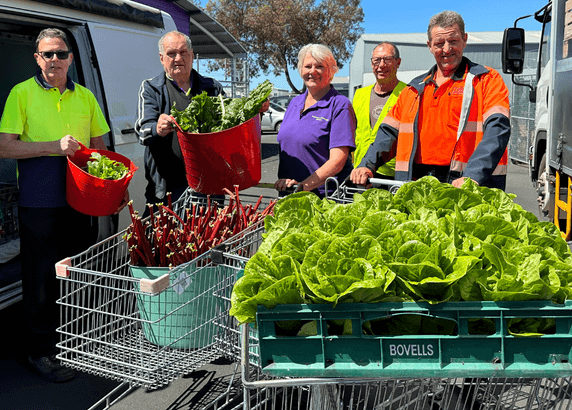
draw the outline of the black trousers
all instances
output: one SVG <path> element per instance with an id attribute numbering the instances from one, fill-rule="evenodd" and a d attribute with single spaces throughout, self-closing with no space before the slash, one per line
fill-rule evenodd
<path id="1" fill-rule="evenodd" d="M 59 325 L 59 310 L 56 302 L 59 297 L 59 282 L 55 274 L 55 263 L 67 257 L 74 256 L 84 251 L 96 242 L 97 236 L 97 219 L 82 214 L 69 207 L 47 208 L 41 208 L 19 207 L 20 250 L 24 313 L 27 351 L 34 359 L 57 353 L 55 345 L 58 339 L 56 329 Z"/>
<path id="2" fill-rule="evenodd" d="M 460 178 L 462 174 L 456 171 L 450 171 L 449 166 L 441 166 L 433 165 L 417 164 L 413 163 L 413 179 L 415 180 L 428 175 L 436 177 L 440 182 L 447 183 L 452 183 L 455 179 Z"/>

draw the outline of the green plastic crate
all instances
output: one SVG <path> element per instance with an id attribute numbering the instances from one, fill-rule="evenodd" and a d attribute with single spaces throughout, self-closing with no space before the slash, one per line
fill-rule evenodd
<path id="1" fill-rule="evenodd" d="M 572 304 L 569 300 L 564 306 L 542 301 L 527 302 L 456 302 L 433 305 L 422 303 L 340 304 L 334 308 L 330 305 L 280 305 L 273 309 L 258 306 L 257 323 L 259 335 L 260 363 L 264 373 L 276 376 L 324 377 L 572 377 Z M 382 318 L 397 318 L 404 314 L 443 319 L 457 327 L 454 335 L 365 335 L 362 331 L 363 323 Z M 554 333 L 535 337 L 522 337 L 510 335 L 507 329 L 507 321 L 514 318 L 553 318 L 556 324 Z M 282 328 L 292 325 L 292 321 L 315 322 L 315 335 L 299 336 L 282 336 Z M 468 329 L 475 319 L 489 319 L 494 325 L 490 334 L 476 334 Z M 329 334 L 328 325 L 339 324 L 342 319 L 347 325 L 345 334 Z"/>

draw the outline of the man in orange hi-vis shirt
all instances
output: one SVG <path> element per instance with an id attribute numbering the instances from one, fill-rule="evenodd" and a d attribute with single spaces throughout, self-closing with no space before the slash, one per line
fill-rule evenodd
<path id="1" fill-rule="evenodd" d="M 506 148 L 510 137 L 509 104 L 508 90 L 499 73 L 493 69 L 472 62 L 462 55 L 468 38 L 462 17 L 454 11 L 444 11 L 432 17 L 428 29 L 428 46 L 437 64 L 426 73 L 412 80 L 402 92 L 396 104 L 385 118 L 373 142 L 357 168 L 351 172 L 351 181 L 359 185 L 365 185 L 376 169 L 383 164 L 382 154 L 389 151 L 397 139 L 395 179 L 403 181 L 414 180 L 426 175 L 432 175 L 459 188 L 467 177 L 480 185 L 504 189 L 506 184 L 507 162 Z"/>

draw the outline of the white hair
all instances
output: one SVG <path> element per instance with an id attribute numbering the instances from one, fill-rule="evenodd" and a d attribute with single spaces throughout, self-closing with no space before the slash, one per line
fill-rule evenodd
<path id="1" fill-rule="evenodd" d="M 159 51 L 160 53 L 164 53 L 165 50 L 164 45 L 165 37 L 173 35 L 177 35 L 184 38 L 187 45 L 188 50 L 191 51 L 192 49 L 192 43 L 190 38 L 186 35 L 185 34 L 178 31 L 172 31 L 168 33 L 167 33 L 161 37 L 158 43 Z"/>
<path id="2" fill-rule="evenodd" d="M 303 47 L 299 52 L 298 57 L 298 64 L 297 66 L 299 74 L 302 75 L 302 66 L 305 58 L 308 53 L 317 61 L 326 65 L 328 68 L 330 76 L 330 82 L 334 76 L 339 70 L 337 63 L 330 48 L 324 45 L 320 44 L 308 44 Z"/>

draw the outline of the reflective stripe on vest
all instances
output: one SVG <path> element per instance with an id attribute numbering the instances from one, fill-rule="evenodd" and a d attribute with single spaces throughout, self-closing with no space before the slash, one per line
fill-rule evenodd
<path id="1" fill-rule="evenodd" d="M 462 134 L 465 130 L 467 126 L 474 93 L 473 80 L 474 74 L 468 72 L 465 79 L 465 84 L 463 94 L 463 98 L 457 134 L 457 141 L 459 140 Z"/>
<path id="2" fill-rule="evenodd" d="M 465 131 L 466 132 L 478 134 L 478 133 L 483 134 L 483 122 L 490 116 L 498 113 L 509 117 L 509 110 L 501 106 L 496 106 L 488 110 L 483 116 L 483 121 L 468 121 L 469 116 L 474 95 L 474 88 L 473 84 L 474 74 L 468 72 L 465 79 L 465 84 L 461 111 L 459 125 L 457 135 L 457 142 Z M 454 159 L 451 162 L 450 169 L 462 173 L 465 169 L 468 163 Z M 508 167 L 501 160 L 491 175 L 506 175 Z M 455 149 L 452 156 L 454 158 L 455 154 Z"/>
<path id="3" fill-rule="evenodd" d="M 389 111 L 397 101 L 399 95 L 403 89 L 407 86 L 406 83 L 400 81 L 389 96 L 373 128 L 371 128 L 370 113 L 370 103 L 372 90 L 375 86 L 375 84 L 356 90 L 352 104 L 354 108 L 357 118 L 356 141 L 356 149 L 353 154 L 354 167 L 359 166 L 369 147 L 376 137 L 379 127 L 386 117 Z M 379 167 L 376 171 L 382 175 L 394 176 L 394 160 L 390 160 L 389 162 Z"/>

